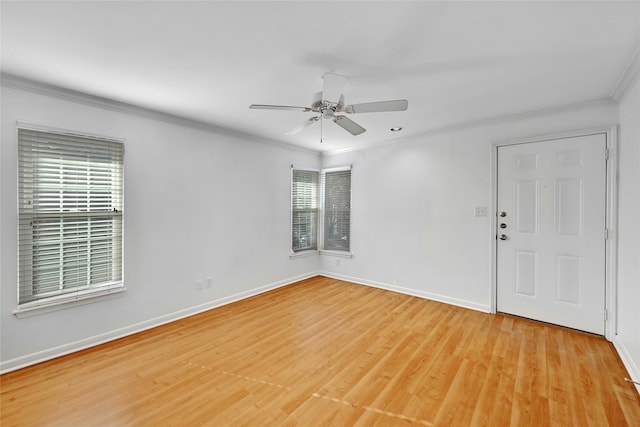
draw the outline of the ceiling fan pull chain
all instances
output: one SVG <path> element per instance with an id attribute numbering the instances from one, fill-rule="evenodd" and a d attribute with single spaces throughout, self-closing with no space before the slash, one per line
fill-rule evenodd
<path id="1" fill-rule="evenodd" d="M 320 143 L 323 143 L 323 129 L 322 122 L 323 124 L 322 116 L 320 116 Z"/>

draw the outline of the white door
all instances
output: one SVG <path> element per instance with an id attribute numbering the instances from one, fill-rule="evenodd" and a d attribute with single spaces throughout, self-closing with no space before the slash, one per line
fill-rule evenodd
<path id="1" fill-rule="evenodd" d="M 498 147 L 497 307 L 498 311 L 604 335 L 605 284 L 606 134 L 591 135 Z"/>

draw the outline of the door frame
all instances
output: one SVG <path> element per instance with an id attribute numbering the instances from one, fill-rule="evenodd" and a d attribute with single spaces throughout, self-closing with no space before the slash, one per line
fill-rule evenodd
<path id="1" fill-rule="evenodd" d="M 498 148 L 504 146 L 555 140 L 573 137 L 587 136 L 597 134 L 605 134 L 608 153 L 608 160 L 605 165 L 606 171 L 606 198 L 605 225 L 608 231 L 608 237 L 605 243 L 605 310 L 606 310 L 604 335 L 607 340 L 612 341 L 617 333 L 617 209 L 617 166 L 618 162 L 617 149 L 618 144 L 617 135 L 617 125 L 529 137 L 498 141 L 491 143 L 490 182 L 491 192 L 490 197 L 491 233 L 490 237 L 491 245 L 491 292 L 490 313 L 497 314 L 497 253 L 498 247 L 496 238 L 498 231 L 497 223 L 498 219 Z"/>

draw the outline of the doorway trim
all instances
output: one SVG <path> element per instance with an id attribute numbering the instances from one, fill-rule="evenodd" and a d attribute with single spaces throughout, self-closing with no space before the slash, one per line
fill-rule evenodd
<path id="1" fill-rule="evenodd" d="M 617 180 L 617 167 L 618 161 L 617 148 L 618 144 L 617 135 L 617 125 L 609 126 L 535 136 L 492 142 L 491 147 L 490 170 L 491 174 L 490 181 L 491 233 L 490 237 L 491 245 L 491 292 L 490 313 L 497 314 L 497 237 L 498 167 L 498 148 L 504 146 L 599 134 L 605 134 L 608 153 L 608 159 L 606 165 L 606 200 L 605 224 L 608 231 L 608 237 L 605 242 L 605 308 L 606 312 L 605 321 L 605 338 L 609 341 L 613 341 L 617 331 Z"/>

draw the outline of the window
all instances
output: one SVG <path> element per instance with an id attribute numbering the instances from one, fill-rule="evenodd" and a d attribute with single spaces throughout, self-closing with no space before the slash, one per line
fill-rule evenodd
<path id="1" fill-rule="evenodd" d="M 292 214 L 292 244 L 291 248 L 294 253 L 307 250 L 317 250 L 318 201 L 318 190 L 319 172 L 311 170 L 300 170 L 292 168 L 292 181 L 291 192 Z"/>
<path id="2" fill-rule="evenodd" d="M 105 294 L 117 289 L 122 290 L 123 182 L 123 161 L 124 149 L 121 141 L 22 127 L 18 128 L 18 217 L 18 311 L 44 305 L 51 305 L 72 300 Z"/>
<path id="3" fill-rule="evenodd" d="M 323 205 L 323 249 L 331 251 L 350 251 L 350 222 L 351 200 L 351 168 L 340 168 L 322 171 Z"/>
<path id="4" fill-rule="evenodd" d="M 322 242 L 320 250 L 350 252 L 350 221 L 351 199 L 351 167 L 329 169 L 319 172 L 315 170 L 297 169 L 292 167 L 291 193 L 292 213 L 292 253 L 296 253 L 304 251 L 319 250 L 318 239 Z"/>

